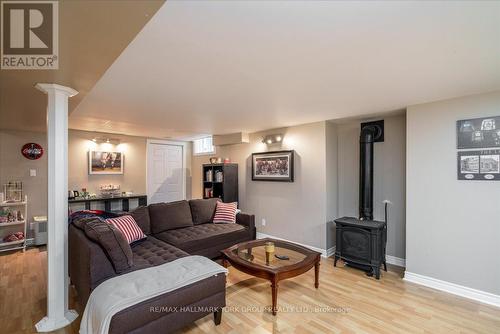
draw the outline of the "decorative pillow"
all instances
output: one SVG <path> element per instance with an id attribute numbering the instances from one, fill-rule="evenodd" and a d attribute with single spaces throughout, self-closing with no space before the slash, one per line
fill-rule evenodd
<path id="1" fill-rule="evenodd" d="M 107 223 L 99 219 L 92 220 L 89 220 L 83 225 L 84 231 L 88 238 L 94 241 L 100 245 L 106 253 L 117 273 L 120 273 L 130 268 L 133 264 L 133 254 L 130 246 L 122 233 L 113 225 Z"/>
<path id="2" fill-rule="evenodd" d="M 217 201 L 216 209 L 213 221 L 213 223 L 236 223 L 237 203 L 237 202 L 228 203 L 218 202 Z"/>
<path id="3" fill-rule="evenodd" d="M 123 235 L 129 244 L 133 242 L 147 237 L 146 236 L 141 229 L 137 224 L 133 217 L 129 215 L 125 215 L 119 217 L 106 219 L 106 222 L 116 227 Z"/>

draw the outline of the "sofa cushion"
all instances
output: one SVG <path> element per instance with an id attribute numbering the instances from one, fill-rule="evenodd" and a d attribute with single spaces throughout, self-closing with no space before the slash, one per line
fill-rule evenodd
<path id="1" fill-rule="evenodd" d="M 166 231 L 154 236 L 159 239 L 175 246 L 189 253 L 202 249 L 222 244 L 247 237 L 248 233 L 246 228 L 238 224 L 218 224 L 208 223 L 180 229 Z"/>
<path id="2" fill-rule="evenodd" d="M 169 230 L 185 227 L 189 227 L 193 225 L 190 207 L 188 202 L 184 200 L 175 202 L 167 203 L 150 204 L 149 208 L 151 231 L 154 234 Z"/>
<path id="3" fill-rule="evenodd" d="M 150 219 L 149 210 L 147 206 L 139 206 L 131 212 L 130 211 L 130 215 L 134 218 L 138 225 L 145 234 L 151 234 Z"/>
<path id="4" fill-rule="evenodd" d="M 147 238 L 132 245 L 132 249 L 134 264 L 131 270 L 136 270 L 154 266 L 169 262 L 182 257 L 188 256 L 189 254 L 152 236 L 148 236 Z"/>
<path id="5" fill-rule="evenodd" d="M 191 210 L 192 218 L 194 225 L 197 225 L 212 222 L 214 215 L 216 207 L 218 201 L 221 201 L 217 198 L 213 198 L 209 199 L 200 199 L 190 200 L 189 202 Z"/>
<path id="6" fill-rule="evenodd" d="M 93 219 L 95 220 L 85 222 L 84 231 L 88 238 L 99 244 L 104 250 L 111 262 L 116 272 L 119 273 L 126 271 L 133 265 L 133 258 L 132 249 L 123 235 L 117 228 L 97 218 Z"/>

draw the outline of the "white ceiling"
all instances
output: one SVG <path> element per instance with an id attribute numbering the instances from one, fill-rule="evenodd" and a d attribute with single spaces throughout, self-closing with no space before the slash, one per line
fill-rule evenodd
<path id="1" fill-rule="evenodd" d="M 396 110 L 410 105 L 500 89 L 500 2 L 370 2 L 214 1 L 167 1 L 108 70 L 71 115 L 70 126 L 79 129 L 126 133 L 137 135 L 180 138 L 203 133 L 221 134 L 242 131 L 249 132 L 316 121 Z"/>

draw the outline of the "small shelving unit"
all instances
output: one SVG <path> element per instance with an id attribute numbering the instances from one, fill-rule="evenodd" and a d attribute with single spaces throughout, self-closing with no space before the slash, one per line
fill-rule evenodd
<path id="1" fill-rule="evenodd" d="M 214 198 L 219 198 L 224 202 L 238 202 L 238 165 L 233 163 L 223 163 L 219 164 L 203 164 L 202 170 L 203 174 L 203 199 Z"/>
<path id="2" fill-rule="evenodd" d="M 0 252 L 22 249 L 24 251 L 26 247 L 27 217 L 27 196 L 25 196 L 24 201 L 20 202 L 0 202 L 0 210 L 4 210 L 5 207 L 12 211 L 19 211 L 23 212 L 24 219 L 20 221 L 17 220 L 15 221 L 0 223 Z M 4 242 L 3 238 L 10 234 L 14 233 L 17 232 L 24 232 L 24 239 L 10 242 Z"/>

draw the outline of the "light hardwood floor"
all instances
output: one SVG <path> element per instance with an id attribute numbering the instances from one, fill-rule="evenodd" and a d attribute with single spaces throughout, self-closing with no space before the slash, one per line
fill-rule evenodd
<path id="1" fill-rule="evenodd" d="M 227 290 L 227 303 L 230 310 L 225 312 L 220 326 L 215 327 L 211 316 L 204 317 L 181 332 L 186 333 L 464 333 L 500 333 L 500 309 L 488 306 L 455 296 L 405 282 L 401 279 L 402 273 L 400 268 L 390 267 L 388 272 L 383 272 L 381 281 L 365 276 L 363 272 L 340 265 L 334 269 L 332 259 L 322 259 L 319 290 L 314 289 L 314 270 L 300 276 L 280 283 L 278 304 L 282 309 L 276 317 L 261 308 L 271 305 L 270 282 L 248 276 L 230 267 Z M 24 253 L 20 252 L 0 255 L 0 333 L 33 333 L 35 323 L 44 316 L 46 305 L 46 253 L 43 249 L 33 248 Z M 56 333 L 78 333 L 79 321 L 75 321 L 72 325 Z M 76 302 L 72 291 L 70 305 L 82 314 L 82 309 Z"/>

